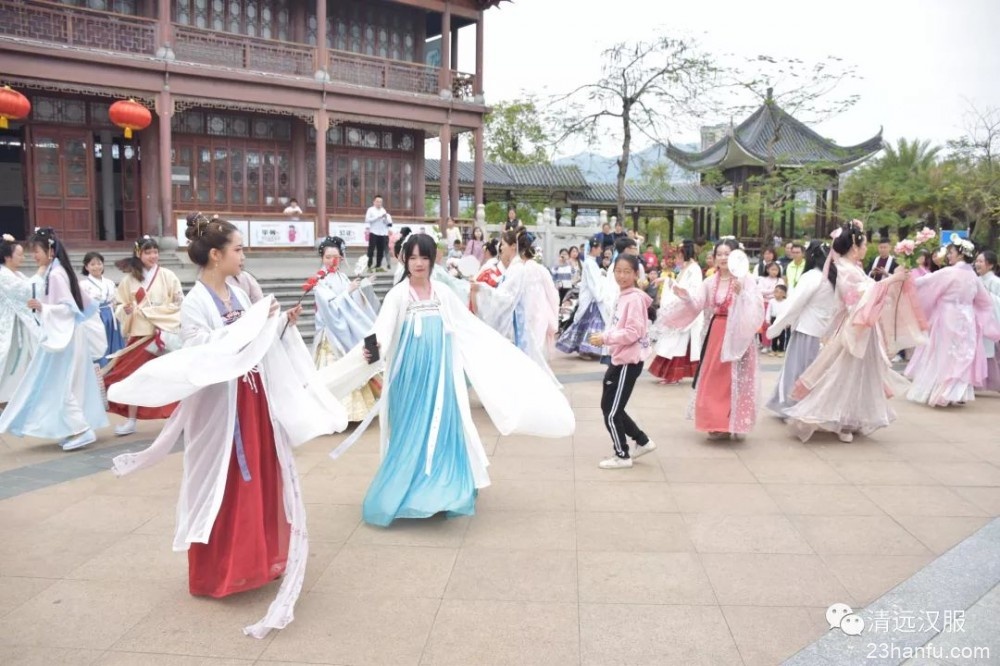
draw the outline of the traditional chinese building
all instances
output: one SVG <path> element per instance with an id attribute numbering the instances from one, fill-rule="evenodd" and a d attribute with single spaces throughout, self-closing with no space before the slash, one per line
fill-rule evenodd
<path id="1" fill-rule="evenodd" d="M 839 175 L 861 164 L 882 149 L 882 131 L 858 145 L 841 146 L 817 133 L 779 107 L 775 102 L 769 88 L 764 104 L 737 126 L 730 125 L 719 139 L 699 152 L 690 152 L 669 144 L 667 151 L 668 157 L 683 168 L 702 174 L 703 182 L 706 172 L 719 171 L 727 187 L 732 187 L 734 199 L 745 201 L 748 197 L 753 179 L 770 170 L 777 173 L 812 168 L 825 177 L 823 185 L 815 191 L 815 234 L 822 235 L 837 219 L 839 208 Z M 748 236 L 748 215 L 744 207 L 733 206 L 732 233 L 741 237 Z M 794 206 L 781 213 L 780 236 L 794 236 Z M 702 132 L 703 140 L 718 133 L 719 127 L 711 127 Z M 786 199 L 794 200 L 797 194 L 793 185 L 787 185 Z M 762 221 L 766 213 L 762 208 L 760 216 Z M 718 231 L 719 220 L 716 214 L 715 224 Z"/>
<path id="2" fill-rule="evenodd" d="M 460 133 L 472 132 L 483 145 L 483 13 L 500 0 L 84 0 L 40 1 L 0 0 L 0 82 L 24 94 L 31 103 L 30 115 L 0 132 L 0 228 L 21 238 L 34 226 L 54 226 L 71 245 L 128 242 L 144 233 L 176 238 L 187 213 L 200 210 L 238 219 L 248 228 L 250 246 L 310 246 L 334 222 L 359 221 L 377 193 L 396 218 L 424 218 L 424 145 L 427 138 L 441 138 L 443 218 L 458 195 L 449 193 Z M 127 140 L 109 118 L 109 104 L 129 97 L 152 110 L 152 125 Z M 475 66 L 459 72 L 457 44 L 461 27 L 475 39 Z M 482 154 L 476 151 L 476 198 L 482 199 Z M 282 214 L 289 200 L 296 199 L 304 213 L 290 220 Z"/>

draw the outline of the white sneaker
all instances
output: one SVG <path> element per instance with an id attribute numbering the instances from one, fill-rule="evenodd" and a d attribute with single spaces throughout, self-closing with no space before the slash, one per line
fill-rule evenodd
<path id="1" fill-rule="evenodd" d="M 128 419 L 127 421 L 115 427 L 115 434 L 118 436 L 126 436 L 136 432 L 136 419 Z"/>
<path id="2" fill-rule="evenodd" d="M 91 429 L 89 429 L 76 436 L 63 441 L 61 447 L 63 451 L 72 451 L 86 446 L 96 441 L 97 438 L 95 432 Z"/>
<path id="3" fill-rule="evenodd" d="M 853 432 L 839 432 L 838 437 L 840 441 L 845 443 L 849 443 L 853 441 Z"/>
<path id="4" fill-rule="evenodd" d="M 638 458 L 657 449 L 656 443 L 650 440 L 644 445 L 640 445 L 636 444 L 631 455 L 632 459 Z"/>
<path id="5" fill-rule="evenodd" d="M 633 462 L 631 458 L 620 458 L 614 455 L 613 457 L 603 460 L 598 464 L 601 469 L 613 469 L 630 468 L 633 466 Z"/>

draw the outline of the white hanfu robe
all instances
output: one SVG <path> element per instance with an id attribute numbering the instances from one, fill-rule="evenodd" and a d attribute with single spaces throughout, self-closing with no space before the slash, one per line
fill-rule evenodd
<path id="1" fill-rule="evenodd" d="M 27 302 L 32 296 L 32 282 L 21 273 L 0 265 L 0 403 L 8 402 L 23 378 L 31 359 L 35 352 L 41 332 L 41 324 L 28 307 Z"/>
<path id="2" fill-rule="evenodd" d="M 559 298 L 557 289 L 548 270 L 535 261 L 524 261 L 519 257 L 514 257 L 495 289 L 487 283 L 482 283 L 477 291 L 476 310 L 481 319 L 512 342 L 558 383 L 548 364 L 558 325 Z"/>
<path id="3" fill-rule="evenodd" d="M 282 476 L 284 510 L 291 529 L 287 565 L 281 586 L 265 617 L 243 632 L 260 639 L 272 629 L 284 628 L 293 618 L 293 607 L 301 590 L 308 554 L 304 504 L 292 451 L 294 447 L 319 436 L 343 431 L 348 423 L 342 405 L 317 381 L 310 355 L 296 327 L 290 326 L 280 338 L 286 316 L 268 316 L 273 297 L 269 295 L 251 307 L 249 297 L 239 289 L 232 289 L 246 313 L 238 320 L 226 327 L 209 290 L 199 281 L 185 299 L 181 309 L 183 348 L 149 362 L 109 389 L 109 400 L 127 399 L 138 406 L 156 407 L 181 400 L 157 439 L 143 452 L 120 455 L 114 459 L 114 471 L 120 476 L 151 466 L 169 454 L 183 434 L 184 440 L 184 466 L 173 546 L 175 551 L 186 551 L 191 543 L 207 543 L 222 502 L 233 448 L 236 413 L 237 381 L 257 367 L 265 387 Z"/>
<path id="4" fill-rule="evenodd" d="M 81 291 L 82 310 L 72 295 L 68 274 L 57 258 L 53 259 L 42 282 L 36 289 L 36 297 L 42 304 L 39 316 L 41 335 L 38 348 L 6 408 L 0 416 L 0 432 L 8 432 L 20 437 L 28 436 L 46 439 L 62 439 L 107 426 L 108 422 L 93 360 L 103 354 L 106 344 L 104 330 L 97 313 L 97 305 Z"/>

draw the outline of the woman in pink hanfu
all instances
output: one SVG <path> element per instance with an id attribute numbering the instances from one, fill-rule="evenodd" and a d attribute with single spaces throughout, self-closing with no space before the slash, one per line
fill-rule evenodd
<path id="1" fill-rule="evenodd" d="M 707 330 L 700 364 L 694 380 L 695 393 L 689 418 L 693 415 L 696 431 L 708 433 L 710 439 L 740 439 L 754 427 L 757 412 L 758 376 L 755 338 L 764 315 L 763 301 L 753 275 L 736 278 L 728 271 L 728 258 L 731 251 L 739 247 L 736 241 L 727 239 L 715 246 L 713 254 L 716 272 L 703 282 L 700 289 L 691 293 L 680 287 L 674 287 L 674 293 L 680 298 L 668 306 L 663 316 L 664 323 L 669 327 L 684 328 L 698 317 L 705 317 Z"/>
<path id="2" fill-rule="evenodd" d="M 914 382 L 906 395 L 909 400 L 937 407 L 974 400 L 974 389 L 985 385 L 987 374 L 987 361 L 982 339 L 1000 340 L 1000 324 L 995 315 L 992 298 L 971 265 L 976 256 L 975 245 L 966 239 L 947 247 L 948 266 L 918 279 L 916 285 L 920 303 L 930 319 L 930 333 L 927 342 L 917 348 L 904 374 Z"/>
<path id="3" fill-rule="evenodd" d="M 804 443 L 818 430 L 836 433 L 842 442 L 851 442 L 855 434 L 868 435 L 894 421 L 896 416 L 888 401 L 894 394 L 893 385 L 905 386 L 905 380 L 892 370 L 890 358 L 897 350 L 923 343 L 926 324 L 916 299 L 913 280 L 908 280 L 908 270 L 901 269 L 877 283 L 858 265 L 858 258 L 865 256 L 866 240 L 862 224 L 856 220 L 834 231 L 832 249 L 824 271 L 835 278 L 835 293 L 843 307 L 831 326 L 832 333 L 815 360 L 799 378 L 792 392 L 792 398 L 799 401 L 785 412 L 790 430 Z"/>

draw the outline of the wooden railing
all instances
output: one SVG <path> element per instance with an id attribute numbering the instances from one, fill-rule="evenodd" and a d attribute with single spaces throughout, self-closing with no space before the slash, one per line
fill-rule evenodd
<path id="1" fill-rule="evenodd" d="M 156 21 L 148 18 L 96 11 L 47 2 L 16 2 L 12 0 L 0 0 L 0 38 L 7 37 L 38 41 L 98 50 L 143 55 L 153 55 L 156 47 Z"/>
<path id="2" fill-rule="evenodd" d="M 452 92 L 454 99 L 466 101 L 473 101 L 475 97 L 475 75 L 452 70 L 451 72 L 452 80 Z"/>
<path id="3" fill-rule="evenodd" d="M 314 72 L 314 49 L 308 45 L 257 38 L 201 29 L 174 23 L 174 50 L 177 60 L 200 63 L 228 68 L 297 76 L 312 76 Z"/>
<path id="4" fill-rule="evenodd" d="M 423 64 L 392 60 L 332 49 L 329 53 L 328 69 L 331 80 L 360 86 L 373 87 L 412 93 L 438 95 L 438 69 Z"/>

